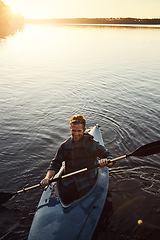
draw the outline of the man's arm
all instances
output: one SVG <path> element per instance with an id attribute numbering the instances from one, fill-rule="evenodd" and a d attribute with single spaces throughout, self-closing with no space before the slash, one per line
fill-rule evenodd
<path id="1" fill-rule="evenodd" d="M 113 162 L 109 162 L 109 160 L 113 159 L 113 157 L 111 153 L 104 147 L 98 143 L 97 144 L 97 149 L 98 157 L 100 157 L 100 159 L 98 163 L 100 164 L 100 168 L 102 168 L 106 166 L 108 167 L 112 167 L 113 166 Z"/>
<path id="2" fill-rule="evenodd" d="M 39 183 L 43 186 L 49 185 L 49 181 L 51 177 L 54 177 L 56 173 L 60 170 L 62 163 L 64 160 L 63 148 L 62 145 L 61 146 L 58 150 L 58 152 L 57 152 L 55 157 L 51 162 L 46 175 L 44 179 L 41 179 L 43 180 Z"/>

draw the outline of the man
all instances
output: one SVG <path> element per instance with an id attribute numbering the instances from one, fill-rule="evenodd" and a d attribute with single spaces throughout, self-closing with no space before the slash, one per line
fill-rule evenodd
<path id="1" fill-rule="evenodd" d="M 70 121 L 70 125 L 71 137 L 64 142 L 63 142 L 58 151 L 55 157 L 52 161 L 49 167 L 45 178 L 41 181 L 41 185 L 44 186 L 49 185 L 49 181 L 51 177 L 53 177 L 58 172 L 61 167 L 63 161 L 65 161 L 65 173 L 73 172 L 74 171 L 97 164 L 97 158 L 100 158 L 99 163 L 101 168 L 106 166 L 111 167 L 114 163 L 108 163 L 107 159 L 111 159 L 113 158 L 109 151 L 107 150 L 101 145 L 92 138 L 94 137 L 85 132 L 86 128 L 86 121 L 83 115 L 74 115 Z M 93 169 L 85 173 L 81 173 L 69 179 L 64 181 L 64 186 L 70 185 L 70 187 L 74 183 L 78 192 L 82 191 L 89 186 L 92 186 L 95 178 L 97 174 L 97 169 Z"/>

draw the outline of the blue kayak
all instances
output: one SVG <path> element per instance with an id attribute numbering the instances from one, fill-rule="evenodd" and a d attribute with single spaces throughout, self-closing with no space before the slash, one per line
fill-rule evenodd
<path id="1" fill-rule="evenodd" d="M 105 202 L 107 196 L 109 181 L 109 172 L 107 167 L 99 169 L 95 184 L 91 189 L 78 199 L 69 203 L 65 204 L 61 197 L 60 190 L 60 183 L 52 183 L 52 188 L 48 187 L 47 190 L 43 191 L 42 195 L 35 214 L 31 227 L 28 238 L 28 240 L 67 240 L 65 239 L 74 240 L 90 240 L 92 237 L 101 215 Z M 98 125 L 96 125 L 88 132 L 94 136 L 94 139 L 104 146 L 104 144 L 100 130 Z M 63 171 L 63 166 L 60 171 L 56 177 L 60 176 Z"/>

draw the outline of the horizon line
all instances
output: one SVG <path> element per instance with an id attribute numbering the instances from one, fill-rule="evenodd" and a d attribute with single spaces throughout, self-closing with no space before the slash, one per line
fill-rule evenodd
<path id="1" fill-rule="evenodd" d="M 25 20 L 52 20 L 56 19 L 54 20 L 59 19 L 95 19 L 93 20 L 98 19 L 134 19 L 149 20 L 160 20 L 160 17 L 147 18 L 146 16 L 146 18 L 142 17 L 144 18 L 136 17 L 58 17 L 54 18 L 56 17 L 50 18 L 45 18 L 47 17 L 41 18 L 25 18 L 23 15 L 22 18 L 23 16 Z"/>

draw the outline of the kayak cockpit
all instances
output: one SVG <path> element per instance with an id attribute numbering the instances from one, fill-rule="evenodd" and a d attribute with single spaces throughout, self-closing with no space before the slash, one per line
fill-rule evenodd
<path id="1" fill-rule="evenodd" d="M 80 201 L 89 195 L 95 187 L 97 182 L 98 176 L 98 169 L 94 178 L 92 178 L 89 185 L 84 187 L 84 188 L 80 190 L 77 188 L 76 179 L 72 177 L 66 181 L 62 180 L 58 182 L 57 187 L 58 192 L 58 196 L 62 206 L 65 208 L 67 208 L 74 205 L 78 202 Z"/>

